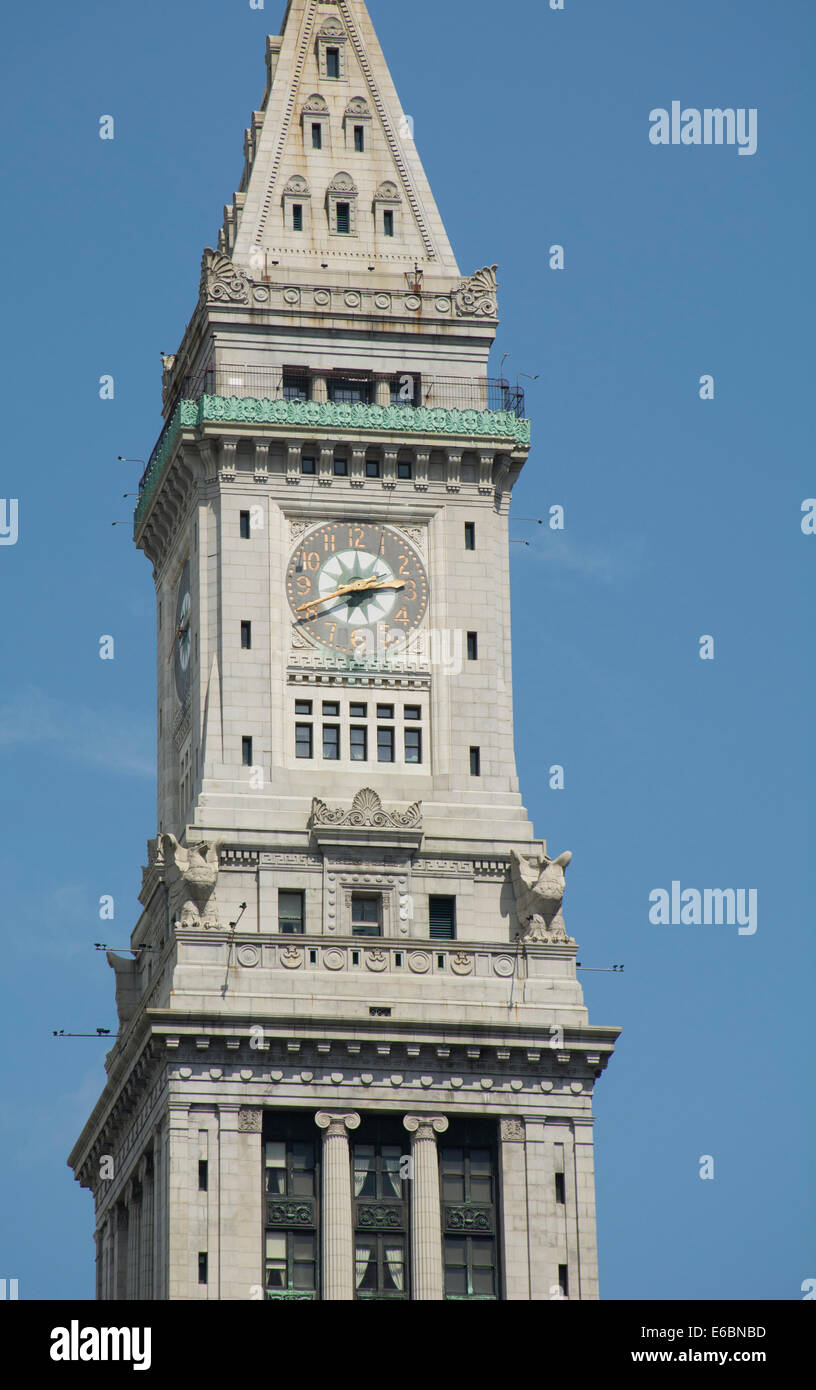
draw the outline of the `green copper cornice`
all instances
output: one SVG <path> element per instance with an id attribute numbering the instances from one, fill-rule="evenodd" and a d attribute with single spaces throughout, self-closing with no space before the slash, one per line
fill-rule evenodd
<path id="1" fill-rule="evenodd" d="M 161 439 L 151 463 L 134 517 L 134 526 L 138 527 L 156 487 L 180 429 L 214 423 L 272 424 L 400 433 L 433 434 L 441 436 L 506 438 L 521 447 L 530 444 L 530 421 L 518 418 L 510 411 L 479 411 L 405 406 L 353 405 L 331 402 L 273 400 L 205 395 L 196 400 L 181 400 Z"/>

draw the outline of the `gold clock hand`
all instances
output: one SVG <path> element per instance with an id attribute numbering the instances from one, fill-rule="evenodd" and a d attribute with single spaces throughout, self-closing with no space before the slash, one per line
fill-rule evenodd
<path id="1" fill-rule="evenodd" d="M 386 589 L 390 588 L 397 589 L 404 587 L 402 581 L 394 580 L 388 581 L 371 579 L 369 580 L 358 580 L 331 593 L 319 597 L 299 606 L 296 611 L 301 612 L 315 607 L 332 599 L 351 593 L 366 591 L 372 589 Z"/>

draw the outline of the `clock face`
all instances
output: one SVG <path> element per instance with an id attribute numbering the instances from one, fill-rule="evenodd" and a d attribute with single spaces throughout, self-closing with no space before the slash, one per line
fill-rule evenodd
<path id="1" fill-rule="evenodd" d="M 303 536 L 289 562 L 286 579 L 287 596 L 300 632 L 337 653 L 363 658 L 396 643 L 398 633 L 403 639 L 420 625 L 428 606 L 428 580 L 424 565 L 410 543 L 395 529 L 381 524 L 342 521 L 323 524 Z"/>
<path id="2" fill-rule="evenodd" d="M 188 561 L 180 579 L 177 594 L 175 625 L 173 638 L 174 644 L 173 651 L 175 682 L 179 700 L 184 703 L 189 689 L 190 675 L 191 640 L 191 616 L 190 569 Z"/>

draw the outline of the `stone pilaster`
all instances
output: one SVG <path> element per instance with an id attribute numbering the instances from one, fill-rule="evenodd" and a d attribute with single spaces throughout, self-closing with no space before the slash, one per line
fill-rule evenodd
<path id="1" fill-rule="evenodd" d="M 412 1299 L 442 1301 L 444 1295 L 439 1171 L 436 1136 L 448 1129 L 448 1120 L 443 1116 L 408 1115 L 404 1119 L 405 1127 L 411 1135 L 412 1153 L 411 1213 Z"/>
<path id="2" fill-rule="evenodd" d="M 525 1126 L 522 1118 L 508 1118 L 501 1121 L 500 1171 L 501 1175 L 503 1231 L 503 1260 L 505 1276 L 505 1296 L 508 1301 L 530 1301 L 529 1237 L 527 1207 L 527 1180 Z"/>
<path id="3" fill-rule="evenodd" d="M 350 1162 L 348 1132 L 357 1128 L 361 1122 L 358 1114 L 318 1112 L 315 1117 L 318 1127 L 324 1131 L 322 1153 L 323 1301 L 341 1300 L 352 1301 L 354 1297 L 354 1258 Z"/>

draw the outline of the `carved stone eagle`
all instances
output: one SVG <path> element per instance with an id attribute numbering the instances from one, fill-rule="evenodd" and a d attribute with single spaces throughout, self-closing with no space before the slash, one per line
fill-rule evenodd
<path id="1" fill-rule="evenodd" d="M 515 896 L 519 929 L 516 937 L 527 942 L 564 943 L 573 941 L 567 935 L 561 910 L 565 888 L 565 870 L 573 856 L 568 850 L 553 860 L 546 856 L 542 859 L 521 855 L 511 849 L 511 880 Z"/>
<path id="2" fill-rule="evenodd" d="M 173 835 L 163 834 L 161 839 L 164 867 L 164 878 L 169 892 L 172 917 L 186 927 L 202 925 L 209 928 L 218 925 L 218 920 L 213 897 L 219 868 L 217 843 L 201 842 L 184 849 Z"/>

